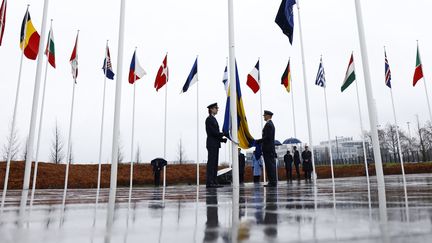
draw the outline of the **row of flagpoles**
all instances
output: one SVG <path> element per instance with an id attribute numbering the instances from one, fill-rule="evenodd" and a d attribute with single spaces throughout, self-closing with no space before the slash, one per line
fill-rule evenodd
<path id="1" fill-rule="evenodd" d="M 29 190 L 31 160 L 33 156 L 33 147 L 37 114 L 40 80 L 43 55 L 39 55 L 43 50 L 47 12 L 48 0 L 45 0 L 41 34 L 39 35 L 34 27 L 27 7 L 21 28 L 20 46 L 22 51 L 11 131 L 15 130 L 17 104 L 19 99 L 19 93 L 23 56 L 33 60 L 38 59 L 28 146 L 29 153 L 26 160 L 26 168 L 23 189 Z M 372 97 L 366 47 L 364 41 L 364 32 L 362 23 L 360 2 L 355 0 L 359 33 L 365 77 L 368 105 L 374 148 L 374 154 L 378 178 L 380 195 L 385 197 L 384 184 L 377 140 L 375 110 Z M 298 12 L 303 72 L 307 111 L 309 145 L 313 154 L 313 147 L 309 103 L 304 52 L 299 3 L 293 0 L 283 0 L 277 14 L 276 21 L 292 44 L 294 28 L 293 5 L 297 6 Z M 121 81 L 122 77 L 124 21 L 124 0 L 122 0 L 121 7 L 118 58 L 115 112 L 113 137 L 111 185 L 114 189 L 116 184 L 118 146 Z M 31 197 L 33 200 L 37 174 L 37 170 L 45 96 L 45 90 L 49 63 L 55 69 L 55 41 L 51 25 L 45 50 L 46 60 L 46 70 L 43 82 L 42 99 L 36 148 L 34 178 Z M 73 83 L 68 140 L 64 195 L 62 200 L 65 200 L 66 196 L 70 155 L 75 87 L 77 83 L 78 71 L 78 32 L 70 61 L 72 71 Z M 224 84 L 226 88 L 230 85 L 231 97 L 236 97 L 236 84 L 227 80 L 236 80 L 232 0 L 229 0 L 229 57 L 225 72 L 229 71 L 229 79 L 224 77 Z M 139 64 L 135 51 L 131 61 L 128 80 L 134 86 L 132 124 L 130 183 L 130 194 L 132 189 L 133 179 L 133 162 L 135 99 L 135 82 L 143 77 L 146 73 Z M 100 139 L 99 146 L 98 188 L 100 187 L 101 159 L 103 136 L 106 79 L 115 79 L 107 41 L 103 67 L 104 75 L 104 85 Z M 166 157 L 167 86 L 169 75 L 166 55 L 158 71 L 154 86 L 157 91 L 165 85 L 164 157 Z M 327 133 L 329 141 L 331 136 L 328 115 L 324 66 L 321 59 L 315 84 L 323 87 L 327 126 Z M 246 84 L 251 88 L 254 93 L 260 91 L 260 107 L 262 111 L 259 66 L 259 59 L 256 65 L 248 76 Z M 198 85 L 198 56 L 183 87 L 182 92 L 186 92 L 193 84 L 197 83 L 197 115 L 199 106 Z M 353 54 L 351 54 L 346 76 L 341 88 L 342 92 L 356 80 Z M 386 52 L 384 52 L 385 60 L 385 83 L 389 87 L 392 101 L 394 120 L 397 127 L 397 121 L 390 81 L 391 75 Z M 415 86 L 420 79 L 424 79 L 419 48 L 417 44 L 416 67 L 412 86 Z M 0 46 L 4 33 L 6 18 L 7 1 L 3 0 L 0 10 Z M 289 93 L 291 91 L 291 70 L 289 61 L 280 82 Z M 233 172 L 234 177 L 238 176 L 237 158 L 237 140 L 234 139 L 232 150 Z M 2 200 L 2 209 L 3 207 L 9 173 L 11 153 L 8 153 L 5 181 Z M 237 116 L 233 115 L 231 119 L 231 134 L 233 138 L 237 138 Z M 356 89 L 360 120 L 361 132 L 363 129 L 358 89 L 356 81 Z M 237 102 L 230 102 L 230 114 L 237 114 Z M 424 82 L 429 114 L 432 121 L 432 115 L 425 81 Z M 333 160 L 331 156 L 331 147 L 329 143 L 332 180 L 334 185 Z M 197 147 L 197 186 L 199 183 L 199 151 Z M 294 136 L 296 136 L 295 116 L 293 117 Z M 366 156 L 365 157 L 366 174 L 369 184 Z M 166 171 L 164 167 L 164 185 L 166 185 Z M 291 93 L 293 110 L 294 115 L 294 97 Z M 402 174 L 404 175 L 402 156 L 401 155 Z M 239 178 L 234 178 L 233 183 L 236 188 L 236 182 Z M 406 195 L 406 183 L 404 177 L 404 187 Z M 397 134 L 399 148 L 400 147 L 399 134 Z M 365 144 L 363 139 L 363 148 L 365 152 Z M 314 160 L 312 159 L 314 171 L 315 167 Z M 197 131 L 197 145 L 198 141 L 198 129 Z M 97 199 L 100 194 L 98 189 Z M 199 123 L 197 118 L 197 129 Z"/>

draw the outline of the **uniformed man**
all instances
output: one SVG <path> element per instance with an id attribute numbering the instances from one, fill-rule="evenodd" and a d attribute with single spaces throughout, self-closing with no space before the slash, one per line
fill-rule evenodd
<path id="1" fill-rule="evenodd" d="M 305 179 L 307 180 L 311 180 L 311 174 L 313 170 L 312 161 L 312 155 L 311 151 L 308 150 L 308 146 L 305 146 L 305 150 L 302 153 L 303 164 L 303 168 L 305 175 Z"/>
<path id="2" fill-rule="evenodd" d="M 301 162 L 300 157 L 299 151 L 298 151 L 296 146 L 293 147 L 294 153 L 294 163 L 296 171 L 297 179 L 298 180 L 300 180 L 300 169 L 299 167 Z"/>
<path id="3" fill-rule="evenodd" d="M 286 171 L 286 175 L 287 181 L 291 181 L 292 179 L 292 170 L 293 156 L 291 155 L 289 150 L 287 150 L 287 152 L 284 156 L 285 167 Z"/>
<path id="4" fill-rule="evenodd" d="M 239 183 L 242 184 L 244 183 L 245 164 L 245 155 L 242 153 L 240 148 L 238 148 L 239 158 Z"/>
<path id="5" fill-rule="evenodd" d="M 275 159 L 277 156 L 275 149 L 275 128 L 271 119 L 272 119 L 273 114 L 271 111 L 265 110 L 263 116 L 266 123 L 262 131 L 262 138 L 256 141 L 257 143 L 261 144 L 265 165 L 269 182 L 265 187 L 277 187 L 276 174 L 276 168 Z"/>
<path id="6" fill-rule="evenodd" d="M 221 132 L 220 132 L 218 123 L 215 116 L 218 112 L 218 106 L 216 102 L 207 106 L 209 114 L 205 122 L 206 128 L 207 138 L 206 143 L 206 147 L 208 151 L 208 157 L 206 175 L 206 186 L 210 188 L 213 187 L 221 187 L 217 182 L 217 175 L 219 155 L 219 149 L 221 146 L 221 142 L 226 142 L 227 140 Z"/>

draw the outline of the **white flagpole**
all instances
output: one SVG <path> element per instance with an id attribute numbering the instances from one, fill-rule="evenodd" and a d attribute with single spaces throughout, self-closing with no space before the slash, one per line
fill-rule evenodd
<path id="1" fill-rule="evenodd" d="M 34 195 L 36 187 L 37 176 L 38 170 L 39 156 L 40 146 L 40 142 L 42 133 L 44 109 L 45 101 L 46 86 L 48 70 L 49 66 L 48 65 L 48 57 L 47 55 L 45 67 L 45 72 L 43 84 L 42 96 L 41 111 L 39 122 L 39 128 L 38 130 L 37 141 L 35 159 L 34 171 L 33 178 L 31 195 L 30 202 L 30 209 L 31 209 L 33 205 Z M 48 46 L 51 37 L 52 31 L 51 33 L 52 27 L 52 18 L 51 20 L 51 26 L 49 34 L 48 42 Z"/>
<path id="2" fill-rule="evenodd" d="M 15 131 L 16 121 L 17 110 L 18 106 L 19 98 L 20 85 L 21 81 L 22 67 L 24 52 L 24 46 L 21 53 L 19 70 L 18 79 L 15 97 L 13 116 L 12 121 L 10 134 L 10 138 L 12 138 Z M 4 183 L 4 187 L 2 193 L 2 199 L 1 203 L 0 216 L 3 212 L 4 206 L 8 185 L 11 158 L 12 154 L 12 139 L 10 139 L 8 146 L 8 150 L 5 176 Z M 27 25 L 25 25 L 24 28 L 24 33 L 26 33 L 26 29 Z M 26 12 L 27 13 L 29 8 L 28 4 Z M 26 23 L 27 21 L 28 15 L 26 14 Z"/>
<path id="3" fill-rule="evenodd" d="M 43 57 L 43 53 L 44 45 L 40 43 L 45 43 L 46 27 L 49 0 L 44 0 L 42 21 L 40 39 L 38 50 L 37 66 L 36 71 L 34 90 L 31 115 L 29 132 L 27 148 L 27 154 L 25 166 L 22 197 L 20 202 L 21 208 L 25 210 L 25 206 L 27 202 L 29 186 L 30 182 L 31 170 L 32 161 L 33 157 L 33 151 L 35 130 L 36 124 L 38 107 L 39 103 L 39 96 L 41 77 Z M 20 214 L 24 215 L 24 211 L 20 210 Z"/>
<path id="4" fill-rule="evenodd" d="M 199 166 L 199 85 L 198 74 L 198 70 L 197 73 L 197 86 L 196 90 L 197 92 L 196 96 L 197 100 L 197 107 L 196 105 L 197 113 L 197 145 L 196 170 L 196 184 L 198 187 L 200 183 L 199 180 L 199 173 L 200 175 Z M 198 61 L 198 57 L 197 55 L 197 59 Z"/>
<path id="5" fill-rule="evenodd" d="M 294 137 L 297 138 L 296 132 L 295 111 L 294 99 L 294 95 L 292 85 L 292 83 L 290 89 L 291 93 L 292 107 L 293 121 Z"/>
<path id="6" fill-rule="evenodd" d="M 263 124 L 263 118 L 261 117 L 263 114 L 262 96 L 262 87 L 261 80 L 259 80 L 260 90 L 259 88 L 260 96 L 260 114 L 261 130 L 262 130 L 264 125 Z M 261 158 L 263 162 L 263 182 L 266 183 L 266 176 L 265 163 L 263 158 L 261 155 Z M 259 79 L 261 79 L 261 75 L 259 72 Z M 260 58 L 258 60 L 260 63 Z M 261 70 L 258 71 L 261 72 Z"/>
<path id="7" fill-rule="evenodd" d="M 237 108 L 236 73 L 235 45 L 234 30 L 234 25 L 233 0 L 228 0 L 228 4 L 229 44 L 229 70 L 230 92 L 230 106 L 231 114 L 232 138 L 234 141 L 231 148 L 232 154 L 232 168 L 233 190 L 234 192 L 238 191 L 239 187 L 239 175 L 238 152 L 238 136 L 237 113 Z M 236 200 L 233 194 L 233 199 L 238 205 L 238 198 Z"/>
<path id="8" fill-rule="evenodd" d="M 129 197 L 129 206 L 130 204 L 132 192 L 133 182 L 133 161 L 134 143 L 134 138 L 135 120 L 135 109 L 136 85 L 136 75 L 134 75 L 133 92 L 133 104 L 132 119 L 131 130 L 132 128 L 131 135 L 131 153 L 130 172 L 130 178 Z M 136 54 L 136 49 L 138 48 L 135 48 L 135 52 Z"/>
<path id="9" fill-rule="evenodd" d="M 428 107 L 429 117 L 430 121 L 432 121 L 432 115 L 430 103 L 428 93 L 426 79 L 424 75 L 424 74 L 423 72 L 423 77 L 425 93 L 426 98 Z M 419 48 L 418 39 L 417 41 L 417 44 L 418 54 L 421 61 L 420 51 Z"/>
<path id="10" fill-rule="evenodd" d="M 370 74 L 367 50 L 362 15 L 361 4 L 359 0 L 355 0 L 355 4 L 357 21 L 359 35 L 360 47 L 362 54 L 362 59 L 364 75 L 365 79 L 366 95 L 368 107 L 369 119 L 372 136 L 373 149 L 378 188 L 378 193 L 380 213 L 380 218 L 383 223 L 386 223 L 388 218 L 387 216 L 386 197 L 384 177 L 379 143 L 378 136 L 377 125 L 377 121 L 374 102 L 373 91 L 372 91 Z"/>
<path id="11" fill-rule="evenodd" d="M 165 86 L 165 106 L 164 125 L 164 159 L 167 160 L 167 150 L 166 146 L 167 142 L 167 111 L 168 93 L 168 76 L 166 76 L 167 80 Z M 163 187 L 165 191 L 166 185 L 166 167 L 168 166 L 164 166 L 163 169 Z"/>
<path id="12" fill-rule="evenodd" d="M 118 48 L 118 63 L 117 70 L 116 87 L 115 102 L 114 119 L 113 132 L 112 153 L 111 162 L 112 160 L 111 170 L 110 187 L 108 207 L 107 224 L 107 229 L 108 233 L 105 239 L 109 242 L 114 216 L 114 210 L 116 194 L 117 184 L 118 157 L 118 149 L 120 124 L 121 101 L 122 79 L 123 60 L 124 38 L 125 16 L 125 0 L 121 0 L 120 3 L 119 29 Z"/>
<path id="13" fill-rule="evenodd" d="M 98 202 L 100 190 L 101 176 L 102 153 L 103 145 L 103 140 L 104 120 L 105 107 L 106 89 L 106 81 L 107 77 L 106 76 L 108 67 L 107 64 L 108 52 L 107 54 L 108 46 L 108 39 L 106 43 L 105 55 L 104 68 L 105 66 L 104 75 L 104 80 L 103 95 L 102 110 L 101 119 L 100 138 L 99 145 L 98 166 L 98 175 L 97 182 L 96 203 L 97 206 Z"/>
<path id="14" fill-rule="evenodd" d="M 316 184 L 317 175 L 316 172 L 315 165 L 314 152 L 313 145 L 312 132 L 311 123 L 310 110 L 308 93 L 308 89 L 307 76 L 305 59 L 303 39 L 301 22 L 300 11 L 299 0 L 297 0 L 297 4 L 299 24 L 299 30 L 301 49 L 302 60 L 303 76 L 304 80 L 305 99 L 307 115 L 308 131 L 309 141 L 309 145 L 312 157 L 313 177 L 312 175 L 314 184 Z"/>
<path id="15" fill-rule="evenodd" d="M 71 105 L 70 119 L 69 126 L 69 131 L 67 147 L 66 164 L 65 180 L 63 196 L 63 204 L 65 203 L 68 185 L 69 169 L 70 161 L 69 161 L 71 156 L 70 155 L 71 147 L 72 131 L 74 107 L 75 93 L 76 83 L 76 79 L 75 77 L 73 84 L 72 98 Z"/>

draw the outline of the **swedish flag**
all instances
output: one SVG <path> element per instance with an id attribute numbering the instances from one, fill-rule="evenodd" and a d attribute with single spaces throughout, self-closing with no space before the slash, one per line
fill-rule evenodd
<path id="1" fill-rule="evenodd" d="M 237 112 L 238 134 L 238 141 L 234 141 L 239 143 L 239 147 L 243 149 L 247 149 L 253 147 L 255 144 L 255 140 L 252 136 L 249 131 L 248 125 L 242 100 L 242 96 L 241 91 L 237 66 L 237 63 L 235 67 L 236 69 L 236 80 L 237 102 Z M 231 141 L 232 139 L 231 132 L 232 130 L 230 113 L 230 100 L 231 98 L 230 91 L 228 91 L 225 113 L 223 128 L 223 133 L 228 135 Z"/>

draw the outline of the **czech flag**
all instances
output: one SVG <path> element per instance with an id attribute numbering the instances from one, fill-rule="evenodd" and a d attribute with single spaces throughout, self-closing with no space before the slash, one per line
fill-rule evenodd
<path id="1" fill-rule="evenodd" d="M 38 54 L 39 47 L 40 37 L 32 23 L 30 15 L 28 10 L 27 10 L 23 20 L 21 28 L 20 43 L 20 47 L 26 57 L 32 60 L 35 60 Z"/>
<path id="2" fill-rule="evenodd" d="M 140 65 L 137 58 L 136 57 L 136 52 L 135 50 L 131 61 L 129 75 L 129 82 L 130 84 L 134 84 L 135 81 L 141 79 L 146 73 L 145 71 Z"/>
<path id="3" fill-rule="evenodd" d="M 247 84 L 255 94 L 256 93 L 259 91 L 260 87 L 260 78 L 259 63 L 259 59 L 252 71 L 248 74 L 247 79 Z"/>

